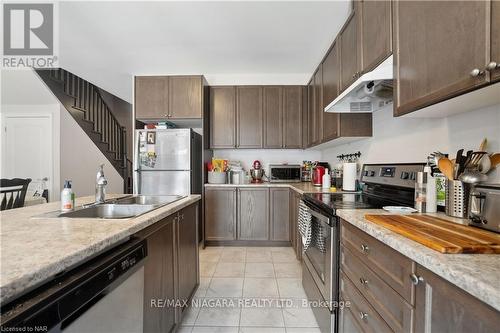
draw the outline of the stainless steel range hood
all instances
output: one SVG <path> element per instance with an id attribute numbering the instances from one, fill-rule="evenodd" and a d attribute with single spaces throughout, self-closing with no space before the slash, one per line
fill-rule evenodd
<path id="1" fill-rule="evenodd" d="M 359 78 L 350 86 L 344 91 L 323 110 L 326 112 L 346 113 L 355 112 L 373 112 L 393 103 L 393 56 L 391 55 L 372 71 L 364 74 Z"/>

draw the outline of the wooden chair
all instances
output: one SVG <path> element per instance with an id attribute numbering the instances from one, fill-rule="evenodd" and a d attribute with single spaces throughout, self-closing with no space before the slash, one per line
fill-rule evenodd
<path id="1" fill-rule="evenodd" d="M 28 186 L 31 181 L 31 178 L 25 179 L 15 178 L 13 179 L 0 179 L 0 196 L 2 196 L 0 210 L 6 210 L 15 208 L 19 208 L 24 206 L 25 198 L 27 191 Z"/>

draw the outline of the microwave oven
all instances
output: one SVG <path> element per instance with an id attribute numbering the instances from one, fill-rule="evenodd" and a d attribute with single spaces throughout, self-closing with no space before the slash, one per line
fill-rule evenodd
<path id="1" fill-rule="evenodd" d="M 297 164 L 269 164 L 269 182 L 301 182 L 301 166 Z"/>

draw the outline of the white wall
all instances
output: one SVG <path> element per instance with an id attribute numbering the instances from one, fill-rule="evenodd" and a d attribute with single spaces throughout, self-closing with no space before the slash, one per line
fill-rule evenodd
<path id="1" fill-rule="evenodd" d="M 123 180 L 116 170 L 86 134 L 79 126 L 69 113 L 61 105 L 61 119 L 60 134 L 61 140 L 60 144 L 61 158 L 61 164 L 60 168 L 61 172 L 61 188 L 66 180 L 72 180 L 72 187 L 77 197 L 81 196 L 94 195 L 97 170 L 100 164 L 104 164 L 104 173 L 107 180 L 108 184 L 106 189 L 107 193 L 123 193 Z"/>
<path id="2" fill-rule="evenodd" d="M 252 164 L 254 160 L 259 160 L 265 168 L 266 172 L 268 169 L 268 165 L 272 163 L 274 164 L 278 163 L 299 164 L 304 160 L 316 161 L 321 159 L 321 152 L 316 150 L 284 149 L 238 149 L 240 150 L 232 149 L 221 149 L 217 150 L 214 150 L 213 157 L 216 158 L 222 158 L 232 160 L 238 160 L 242 162 L 246 171 L 252 168 Z"/>
<path id="3" fill-rule="evenodd" d="M 451 154 L 454 159 L 456 151 L 460 148 L 477 150 L 482 139 L 486 137 L 489 143 L 487 150 L 491 152 L 500 152 L 500 105 L 495 105 L 490 107 L 465 113 L 455 115 L 445 118 L 419 119 L 413 118 L 396 118 L 392 116 L 392 107 L 388 107 L 373 114 L 373 137 L 347 144 L 322 150 L 322 159 L 334 164 L 338 163 L 336 156 L 340 154 L 361 151 L 362 155 L 359 163 L 410 162 L 425 162 L 428 154 L 437 151 Z M 489 181 L 500 182 L 500 172 L 496 171 L 490 174 Z"/>

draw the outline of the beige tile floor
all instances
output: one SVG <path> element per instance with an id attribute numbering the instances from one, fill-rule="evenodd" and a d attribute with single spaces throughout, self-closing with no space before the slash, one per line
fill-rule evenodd
<path id="1" fill-rule="evenodd" d="M 296 259 L 294 252 L 291 247 L 208 247 L 200 252 L 200 285 L 194 300 L 198 306 L 192 306 L 185 315 L 178 331 L 182 333 L 209 333 L 213 332 L 226 333 L 319 333 L 318 326 L 310 307 L 302 305 L 305 294 L 301 282 L 301 265 Z M 208 301 L 220 301 L 214 306 L 207 306 Z M 222 300 L 231 301 L 226 303 L 221 305 Z M 257 307 L 255 302 L 259 302 Z"/>

